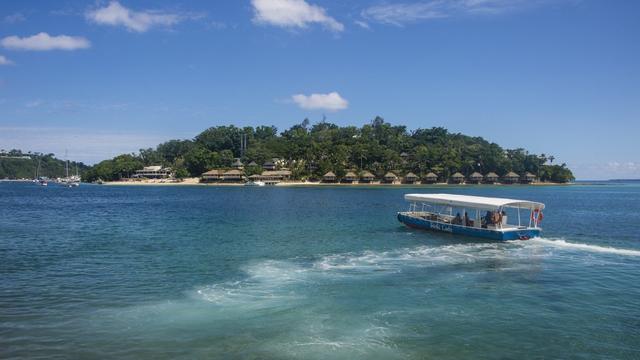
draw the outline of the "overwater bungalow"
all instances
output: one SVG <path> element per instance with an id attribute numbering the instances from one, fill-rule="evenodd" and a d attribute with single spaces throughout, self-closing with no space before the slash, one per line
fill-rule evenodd
<path id="1" fill-rule="evenodd" d="M 374 181 L 375 180 L 375 176 L 370 172 L 369 171 L 365 171 L 361 173 L 360 178 L 360 182 L 363 183 L 370 183 Z"/>
<path id="2" fill-rule="evenodd" d="M 417 175 L 411 172 L 409 172 L 404 176 L 403 181 L 404 184 L 415 184 L 418 180 L 419 179 Z"/>
<path id="3" fill-rule="evenodd" d="M 484 183 L 487 184 L 494 184 L 499 181 L 499 176 L 494 172 L 488 172 L 484 177 Z"/>
<path id="4" fill-rule="evenodd" d="M 224 170 L 216 169 L 212 170 L 210 170 L 202 174 L 201 177 L 200 182 L 218 182 L 222 180 L 223 178 Z"/>
<path id="5" fill-rule="evenodd" d="M 345 174 L 341 181 L 343 183 L 353 183 L 357 181 L 358 179 L 358 177 L 354 172 L 350 171 Z"/>
<path id="6" fill-rule="evenodd" d="M 237 169 L 243 169 L 244 167 L 244 165 L 239 158 L 236 158 L 234 162 L 233 162 L 231 166 Z"/>
<path id="7" fill-rule="evenodd" d="M 330 171 L 325 174 L 324 174 L 322 178 L 322 182 L 327 183 L 335 183 L 337 179 L 336 174 L 331 171 Z"/>
<path id="8" fill-rule="evenodd" d="M 537 178 L 535 175 L 527 171 L 523 177 L 521 177 L 521 183 L 528 184 L 535 182 Z"/>
<path id="9" fill-rule="evenodd" d="M 389 172 L 385 174 L 383 178 L 383 183 L 386 183 L 391 184 L 397 181 L 398 177 L 392 172 Z"/>
<path id="10" fill-rule="evenodd" d="M 514 172 L 510 171 L 505 175 L 503 176 L 502 183 L 507 184 L 513 184 L 518 183 L 520 176 Z"/>
<path id="11" fill-rule="evenodd" d="M 478 172 L 473 172 L 469 177 L 467 182 L 471 184 L 480 184 L 483 180 L 483 175 Z"/>
<path id="12" fill-rule="evenodd" d="M 244 174 L 241 170 L 233 169 L 235 170 L 230 170 L 223 173 L 222 180 L 226 182 L 240 182 L 244 180 Z"/>
<path id="13" fill-rule="evenodd" d="M 464 175 L 459 172 L 455 172 L 450 178 L 450 183 L 455 184 L 460 184 L 464 183 L 465 179 Z"/>
<path id="14" fill-rule="evenodd" d="M 264 170 L 268 170 L 271 171 L 276 169 L 276 166 L 274 162 L 272 161 L 265 161 L 267 162 L 263 163 L 262 167 Z"/>
<path id="15" fill-rule="evenodd" d="M 429 172 L 428 174 L 423 177 L 423 181 L 422 182 L 426 184 L 432 184 L 437 183 L 438 179 L 438 176 L 434 173 L 433 172 Z"/>
<path id="16" fill-rule="evenodd" d="M 171 178 L 173 175 L 171 168 L 164 168 L 159 165 L 154 166 L 147 166 L 140 170 L 136 170 L 132 177 L 135 178 L 158 179 Z"/>

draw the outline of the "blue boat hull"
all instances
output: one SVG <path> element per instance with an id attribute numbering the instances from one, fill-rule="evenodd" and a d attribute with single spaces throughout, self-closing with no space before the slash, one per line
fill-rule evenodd
<path id="1" fill-rule="evenodd" d="M 409 216 L 402 213 L 398 213 L 398 220 L 402 223 L 413 228 L 436 231 L 460 235 L 503 241 L 510 240 L 524 240 L 540 236 L 541 229 L 517 229 L 500 231 L 482 228 L 469 227 L 458 225 L 447 224 Z"/>

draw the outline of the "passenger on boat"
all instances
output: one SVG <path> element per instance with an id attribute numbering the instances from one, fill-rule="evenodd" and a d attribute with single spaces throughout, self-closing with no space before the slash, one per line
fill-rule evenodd
<path id="1" fill-rule="evenodd" d="M 461 225 L 462 223 L 462 218 L 459 212 L 458 212 L 454 219 L 450 222 L 453 224 L 456 225 Z"/>
<path id="2" fill-rule="evenodd" d="M 470 219 L 467 212 L 465 212 L 464 218 L 464 222 L 465 226 L 469 227 L 473 227 L 474 225 L 474 224 L 473 220 Z"/>

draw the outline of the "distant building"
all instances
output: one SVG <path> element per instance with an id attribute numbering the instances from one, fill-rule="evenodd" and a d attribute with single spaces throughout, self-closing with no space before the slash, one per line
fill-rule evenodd
<path id="1" fill-rule="evenodd" d="M 271 171 L 276 169 L 276 166 L 274 162 L 272 161 L 266 161 L 262 166 L 264 170 L 268 170 Z"/>
<path id="2" fill-rule="evenodd" d="M 455 184 L 460 184 L 464 183 L 465 178 L 464 175 L 459 172 L 455 172 L 450 178 L 450 183 Z"/>
<path id="3" fill-rule="evenodd" d="M 520 176 L 514 172 L 508 172 L 507 174 L 503 176 L 502 183 L 507 184 L 513 184 L 518 183 Z"/>
<path id="4" fill-rule="evenodd" d="M 428 173 L 428 174 L 423 177 L 423 183 L 429 184 L 433 184 L 438 182 L 438 177 L 435 173 L 431 172 Z"/>
<path id="5" fill-rule="evenodd" d="M 346 175 L 342 178 L 342 182 L 345 183 L 352 183 L 357 181 L 358 179 L 358 177 L 354 172 L 350 171 L 345 174 Z"/>
<path id="6" fill-rule="evenodd" d="M 488 172 L 484 177 L 484 183 L 489 184 L 493 184 L 499 181 L 499 176 L 494 172 Z"/>
<path id="7" fill-rule="evenodd" d="M 233 162 L 231 166 L 237 169 L 243 169 L 244 167 L 244 165 L 239 158 L 236 158 L 234 162 Z"/>
<path id="8" fill-rule="evenodd" d="M 322 181 L 327 183 L 331 183 L 336 182 L 336 178 L 337 180 L 335 173 L 334 173 L 330 171 L 323 175 Z"/>
<path id="9" fill-rule="evenodd" d="M 394 183 L 398 178 L 393 172 L 389 172 L 384 175 L 383 180 L 384 183 Z"/>
<path id="10" fill-rule="evenodd" d="M 406 174 L 403 179 L 403 183 L 408 184 L 412 184 L 416 183 L 419 178 L 418 177 L 418 176 L 411 172 L 410 172 Z"/>
<path id="11" fill-rule="evenodd" d="M 131 177 L 136 178 L 159 179 L 169 178 L 173 176 L 171 168 L 164 168 L 159 165 L 154 166 L 149 166 L 145 167 L 141 170 L 136 170 L 134 175 Z"/>
<path id="12" fill-rule="evenodd" d="M 364 171 L 363 173 L 362 171 L 360 178 L 360 182 L 365 183 L 370 183 L 375 180 L 375 176 L 370 172 L 368 171 Z"/>
<path id="13" fill-rule="evenodd" d="M 256 167 L 259 165 L 254 161 L 252 161 L 246 166 L 251 167 Z"/>
<path id="14" fill-rule="evenodd" d="M 201 177 L 200 181 L 203 182 L 218 182 L 222 180 L 223 178 L 224 170 L 216 169 L 212 170 L 210 170 L 202 174 Z"/>
<path id="15" fill-rule="evenodd" d="M 483 180 L 483 175 L 478 172 L 473 172 L 469 177 L 467 182 L 473 184 L 480 184 Z"/>
<path id="16" fill-rule="evenodd" d="M 230 170 L 223 173 L 222 178 L 223 181 L 228 182 L 239 182 L 244 180 L 244 174 L 241 170 L 233 169 L 235 170 Z"/>
<path id="17" fill-rule="evenodd" d="M 537 178 L 536 175 L 533 174 L 529 172 L 526 172 L 524 176 L 521 179 L 521 183 L 529 184 L 535 182 L 536 182 Z"/>

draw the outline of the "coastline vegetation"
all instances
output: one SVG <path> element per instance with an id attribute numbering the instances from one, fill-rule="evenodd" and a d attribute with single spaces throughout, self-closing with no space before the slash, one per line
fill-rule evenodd
<path id="1" fill-rule="evenodd" d="M 33 179 L 36 175 L 51 178 L 57 178 L 66 176 L 65 164 L 67 161 L 56 158 L 52 153 L 46 154 L 35 152 L 30 152 L 25 153 L 20 150 L 13 149 L 8 151 L 0 150 L 0 179 Z M 77 165 L 79 174 L 82 175 L 90 168 L 81 162 L 69 161 L 69 173 L 75 173 Z"/>
<path id="2" fill-rule="evenodd" d="M 409 131 L 406 126 L 389 124 L 377 116 L 372 122 L 361 127 L 349 126 L 343 127 L 324 121 L 311 125 L 308 119 L 280 133 L 274 126 L 238 127 L 232 125 L 211 127 L 189 140 L 171 140 L 152 148 L 142 149 L 136 154 L 123 154 L 96 164 L 83 174 L 83 181 L 112 181 L 130 177 L 137 170 L 150 165 L 160 165 L 173 168 L 177 178 L 198 177 L 207 170 L 219 168 L 229 168 L 237 158 L 245 164 L 254 162 L 258 165 L 245 167 L 246 175 L 261 173 L 261 164 L 274 158 L 283 159 L 286 167 L 292 171 L 292 178 L 297 180 L 318 179 L 331 170 L 340 178 L 350 171 L 369 171 L 380 177 L 389 170 L 402 174 L 412 172 L 420 176 L 433 172 L 444 180 L 458 171 L 467 176 L 476 171 L 481 173 L 494 172 L 502 174 L 512 171 L 521 174 L 529 171 L 543 181 L 564 183 L 575 180 L 571 170 L 564 164 L 554 163 L 555 157 L 542 154 L 533 154 L 522 148 L 514 149 L 505 149 L 482 138 L 453 133 L 442 127 Z"/>

